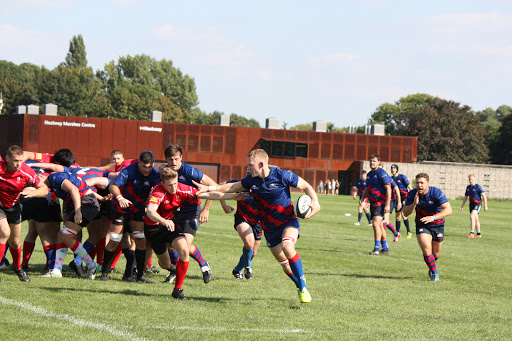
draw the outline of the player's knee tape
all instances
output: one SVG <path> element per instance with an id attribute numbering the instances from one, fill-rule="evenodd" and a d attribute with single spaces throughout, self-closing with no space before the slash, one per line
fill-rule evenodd
<path id="1" fill-rule="evenodd" d="M 285 265 L 289 264 L 289 260 L 287 259 L 285 259 L 277 262 L 281 265 Z"/>
<path id="2" fill-rule="evenodd" d="M 70 229 L 63 225 L 60 229 L 61 233 L 65 235 L 69 235 L 76 236 L 77 232 L 71 229 Z"/>
<path id="3" fill-rule="evenodd" d="M 285 236 L 284 238 L 283 236 L 282 242 L 291 242 L 295 244 L 296 242 L 296 238 L 292 236 Z"/>
<path id="4" fill-rule="evenodd" d="M 144 232 L 140 231 L 137 231 L 133 232 L 133 237 L 139 239 L 144 239 L 145 237 Z"/>
<path id="5" fill-rule="evenodd" d="M 120 234 L 112 232 L 110 232 L 110 240 L 116 242 L 120 242 L 123 236 L 122 232 L 121 234 Z"/>

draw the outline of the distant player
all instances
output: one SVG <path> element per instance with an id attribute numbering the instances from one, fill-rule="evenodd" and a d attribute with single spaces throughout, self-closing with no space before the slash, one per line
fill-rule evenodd
<path id="1" fill-rule="evenodd" d="M 429 277 L 431 282 L 437 282 L 439 278 L 436 262 L 440 256 L 442 244 L 444 237 L 444 228 L 445 218 L 453 213 L 451 206 L 443 192 L 439 189 L 435 187 L 429 186 L 429 176 L 425 173 L 420 173 L 416 175 L 416 189 L 411 190 L 408 194 L 403 213 L 407 218 L 415 209 L 416 213 L 415 219 L 417 239 L 422 251 L 425 262 L 429 268 Z"/>
<path id="2" fill-rule="evenodd" d="M 40 179 L 32 169 L 23 162 L 24 158 L 24 153 L 22 148 L 16 145 L 14 145 L 8 148 L 5 161 L 0 161 L 0 260 L 4 259 L 7 241 L 9 244 L 13 262 L 11 267 L 21 281 L 28 282 L 29 278 L 25 272 L 21 267 L 22 250 L 20 241 L 21 229 L 21 213 L 20 196 L 23 195 L 27 198 L 34 197 L 45 197 L 48 193 L 48 188 Z M 26 188 L 28 186 L 33 186 L 35 189 Z"/>
<path id="3" fill-rule="evenodd" d="M 400 195 L 402 202 L 402 207 L 403 207 L 409 191 L 412 190 L 412 186 L 406 176 L 398 173 L 398 165 L 392 163 L 391 169 L 392 177 L 397 184 L 400 191 Z M 396 230 L 400 233 L 401 223 L 402 218 L 407 230 L 407 237 L 408 239 L 412 237 L 412 233 L 410 232 L 410 228 L 408 219 L 402 214 L 401 210 L 395 209 L 396 221 Z"/>
<path id="4" fill-rule="evenodd" d="M 189 257 L 188 244 L 185 235 L 177 229 L 173 221 L 173 218 L 176 212 L 186 201 L 196 197 L 197 189 L 193 187 L 179 183 L 178 180 L 178 173 L 170 168 L 166 167 L 161 170 L 160 174 L 161 182 L 154 187 L 149 196 L 147 208 L 147 215 L 145 219 L 144 233 L 149 243 L 157 255 L 161 267 L 165 269 L 171 270 L 171 262 L 167 248 L 168 243 L 179 253 L 179 259 L 176 268 L 176 273 L 175 286 L 171 296 L 178 299 L 187 299 L 183 293 L 182 287 L 189 265 Z M 236 198 L 241 199 L 245 197 L 241 194 L 223 194 L 218 193 L 203 193 L 199 197 L 214 199 L 232 199 Z"/>
<path id="5" fill-rule="evenodd" d="M 484 210 L 487 211 L 488 209 L 487 203 L 487 199 L 483 189 L 480 185 L 476 184 L 476 177 L 473 173 L 468 176 L 469 180 L 469 184 L 466 189 L 464 198 L 461 206 L 460 211 L 462 211 L 466 202 L 469 196 L 470 202 L 470 212 L 471 228 L 470 233 L 466 238 L 474 238 L 475 236 L 474 232 L 476 227 L 476 238 L 481 238 L 481 233 L 479 217 L 479 213 L 482 207 L 482 199 L 484 203 Z"/>
<path id="6" fill-rule="evenodd" d="M 361 199 L 367 185 L 367 173 L 364 169 L 361 173 L 361 177 L 357 183 L 357 191 L 353 193 L 353 199 L 356 200 L 356 193 L 359 197 L 358 216 L 358 221 L 353 224 L 359 226 L 362 218 L 363 212 L 364 211 L 368 221 L 368 226 L 371 226 L 372 222 L 371 221 L 371 216 L 369 212 L 370 205 L 367 197 L 362 203 Z"/>
<path id="7" fill-rule="evenodd" d="M 309 219 L 321 210 L 316 193 L 313 187 L 303 179 L 290 171 L 276 168 L 268 168 L 268 155 L 263 149 L 255 149 L 248 154 L 247 167 L 248 175 L 239 182 L 210 187 L 199 185 L 200 193 L 208 191 L 233 192 L 239 192 L 245 189 L 250 189 L 260 213 L 262 226 L 267 244 L 275 258 L 281 265 L 288 264 L 293 272 L 288 274 L 297 287 L 301 303 L 311 303 L 311 297 L 306 285 L 301 258 L 295 250 L 295 244 L 299 237 L 300 223 L 294 212 L 290 194 L 290 187 L 294 187 L 302 190 L 312 198 L 311 211 L 304 219 Z"/>
<path id="8" fill-rule="evenodd" d="M 374 239 L 375 241 L 374 248 L 370 253 L 371 256 L 380 255 L 380 251 L 383 228 L 383 223 L 386 213 L 390 214 L 391 198 L 392 196 L 391 179 L 385 170 L 379 167 L 380 165 L 380 156 L 376 154 L 370 156 L 369 161 L 371 170 L 368 174 L 367 179 L 367 186 L 360 201 L 362 204 L 367 197 L 369 198 L 374 234 Z"/>

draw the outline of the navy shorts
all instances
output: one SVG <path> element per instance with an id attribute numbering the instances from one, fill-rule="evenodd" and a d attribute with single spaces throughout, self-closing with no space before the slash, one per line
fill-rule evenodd
<path id="1" fill-rule="evenodd" d="M 8 223 L 11 224 L 20 224 L 21 222 L 21 206 L 19 202 L 19 200 L 15 205 L 10 208 L 4 208 L 0 205 L 0 219 L 6 218 Z"/>
<path id="2" fill-rule="evenodd" d="M 109 219 L 111 224 L 127 226 L 130 221 L 132 221 L 143 222 L 145 218 L 145 212 L 143 211 L 134 212 L 130 211 L 126 212 L 120 212 L 116 210 L 113 208 L 110 213 L 110 215 Z"/>
<path id="3" fill-rule="evenodd" d="M 378 216 L 384 218 L 384 211 L 385 205 L 382 205 L 378 206 L 372 206 L 370 207 L 371 215 L 372 218 L 376 216 Z"/>
<path id="4" fill-rule="evenodd" d="M 235 220 L 234 227 L 236 231 L 236 227 L 241 224 L 244 223 L 248 224 L 252 229 L 255 239 L 256 240 L 261 240 L 262 236 L 262 228 L 260 224 L 253 224 L 247 221 L 241 217 L 235 216 Z"/>
<path id="5" fill-rule="evenodd" d="M 97 216 L 100 210 L 98 202 L 94 194 L 93 193 L 82 196 L 81 203 L 82 223 L 79 224 L 80 226 L 85 227 Z M 74 210 L 67 216 L 67 221 L 74 222 L 75 211 Z"/>
<path id="6" fill-rule="evenodd" d="M 442 242 L 444 239 L 444 224 L 442 225 L 436 225 L 432 224 L 426 225 L 422 223 L 417 221 L 416 224 L 416 234 L 429 234 L 432 236 L 432 240 L 438 242 Z"/>
<path id="7" fill-rule="evenodd" d="M 279 227 L 270 229 L 271 230 L 264 230 L 264 235 L 267 242 L 267 246 L 271 248 L 276 246 L 280 244 L 282 242 L 283 234 L 284 229 L 288 227 L 292 227 L 296 228 L 299 232 L 300 234 L 300 223 L 298 218 L 295 218 L 285 223 Z"/>
<path id="8" fill-rule="evenodd" d="M 185 212 L 182 211 L 174 215 L 173 221 L 175 224 L 177 230 L 182 233 L 187 233 L 195 236 L 200 224 L 198 217 L 202 210 L 202 206 L 198 205 L 197 204 L 195 210 L 189 210 Z"/>
<path id="9" fill-rule="evenodd" d="M 473 212 L 471 211 L 476 210 L 478 214 L 480 212 L 482 205 L 481 203 L 476 203 L 470 202 L 470 212 Z"/>
<path id="10" fill-rule="evenodd" d="M 144 231 L 145 237 L 148 242 L 153 250 L 158 255 L 164 254 L 168 249 L 166 244 L 170 244 L 178 237 L 184 237 L 183 233 L 178 232 L 176 229 L 172 232 L 168 230 L 165 226 L 161 225 L 148 225 L 144 224 Z"/>

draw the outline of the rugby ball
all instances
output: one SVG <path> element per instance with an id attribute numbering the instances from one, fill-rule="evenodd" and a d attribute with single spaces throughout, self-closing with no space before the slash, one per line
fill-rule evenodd
<path id="1" fill-rule="evenodd" d="M 310 212 L 312 207 L 308 206 L 312 203 L 312 199 L 308 195 L 304 194 L 305 195 L 300 195 L 297 199 L 294 206 L 294 212 L 297 217 L 302 218 L 306 217 Z"/>

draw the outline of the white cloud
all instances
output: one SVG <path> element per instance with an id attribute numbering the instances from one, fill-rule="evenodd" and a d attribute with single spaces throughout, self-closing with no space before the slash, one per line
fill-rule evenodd
<path id="1" fill-rule="evenodd" d="M 217 27 L 198 28 L 196 27 L 177 27 L 170 24 L 168 24 L 161 26 L 152 28 L 151 33 L 156 37 L 170 41 L 192 41 L 196 42 L 200 41 L 207 42 L 214 42 L 218 43 L 226 41 L 226 38 Z"/>
<path id="2" fill-rule="evenodd" d="M 311 60 L 311 64 L 315 67 L 325 66 L 327 64 L 331 65 L 333 64 L 342 65 L 350 63 L 356 60 L 357 58 L 358 57 L 354 54 L 348 53 L 332 53 L 334 54 L 330 54 L 319 57 L 313 58 Z"/>
<path id="3" fill-rule="evenodd" d="M 136 7 L 139 5 L 136 0 L 112 0 L 113 4 L 117 5 L 118 6 L 132 8 Z"/>

